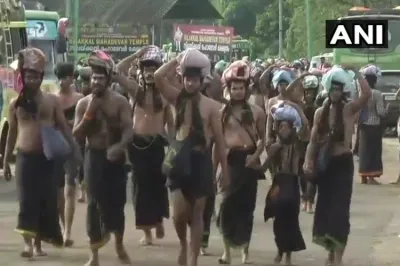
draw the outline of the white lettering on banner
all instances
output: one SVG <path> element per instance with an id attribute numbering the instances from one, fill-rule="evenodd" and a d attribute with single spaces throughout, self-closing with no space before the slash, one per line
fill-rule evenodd
<path id="1" fill-rule="evenodd" d="M 195 43 L 185 43 L 184 46 L 185 49 L 192 48 L 193 48 L 197 49 L 201 51 L 220 52 L 229 52 L 230 50 L 228 45 L 209 44 Z"/>
<path id="2" fill-rule="evenodd" d="M 112 52 L 135 52 L 139 50 L 141 48 L 139 47 L 118 46 L 97 46 L 83 45 L 79 45 L 78 48 L 78 52 L 88 52 L 96 50 L 102 50 Z M 74 49 L 72 45 L 70 49 Z"/>

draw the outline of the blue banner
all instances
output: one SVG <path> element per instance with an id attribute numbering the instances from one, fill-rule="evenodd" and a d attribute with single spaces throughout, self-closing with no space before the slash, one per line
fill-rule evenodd
<path id="1" fill-rule="evenodd" d="M 57 21 L 39 20 L 27 20 L 28 23 L 27 34 L 28 39 L 34 39 L 51 40 L 55 40 L 57 37 L 58 32 L 57 31 Z"/>

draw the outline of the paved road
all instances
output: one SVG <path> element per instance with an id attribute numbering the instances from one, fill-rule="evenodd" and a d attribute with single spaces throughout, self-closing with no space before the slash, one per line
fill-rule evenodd
<path id="1" fill-rule="evenodd" d="M 351 227 L 352 232 L 345 258 L 346 266 L 389 266 L 400 265 L 400 260 L 398 256 L 400 249 L 400 210 L 398 206 L 400 188 L 388 185 L 376 186 L 369 186 L 361 185 L 356 177 L 352 205 Z M 51 255 L 47 258 L 41 258 L 34 262 L 26 262 L 17 257 L 22 246 L 20 237 L 12 232 L 15 225 L 17 206 L 15 202 L 15 184 L 0 182 L 0 265 L 17 266 L 31 265 L 52 266 L 70 266 L 83 265 L 87 258 L 85 225 L 85 205 L 78 204 L 76 221 L 73 228 L 73 234 L 76 245 L 70 249 L 56 250 L 49 246 L 45 246 L 46 251 Z M 137 243 L 141 236 L 140 232 L 134 230 L 132 203 L 126 205 L 127 220 L 126 241 L 128 250 L 133 260 L 133 265 L 168 266 L 176 265 L 175 260 L 178 243 L 170 221 L 166 221 L 167 237 L 152 247 L 142 247 Z M 265 195 L 269 185 L 268 181 L 260 182 L 253 238 L 251 248 L 251 258 L 255 265 L 270 266 L 276 251 L 275 248 L 271 222 L 265 224 L 262 219 L 262 213 Z M 312 215 L 301 213 L 301 226 L 307 245 L 307 250 L 294 255 L 293 261 L 296 265 L 309 266 L 323 265 L 326 254 L 320 247 L 311 243 Z M 385 139 L 384 154 L 385 174 L 381 181 L 386 184 L 396 179 L 398 170 L 397 139 Z M 210 242 L 210 250 L 216 256 L 202 257 L 199 265 L 217 265 L 217 258 L 222 252 L 221 238 L 214 227 Z M 102 265 L 109 266 L 120 265 L 115 258 L 112 241 L 101 252 Z M 240 252 L 234 252 L 234 260 L 232 265 L 240 265 Z"/>

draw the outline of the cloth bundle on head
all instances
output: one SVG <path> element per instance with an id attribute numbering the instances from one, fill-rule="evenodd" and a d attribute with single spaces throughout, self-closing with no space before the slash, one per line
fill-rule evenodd
<path id="1" fill-rule="evenodd" d="M 17 78 L 16 92 L 21 93 L 24 87 L 23 80 L 21 73 L 24 70 L 32 70 L 37 71 L 41 73 L 44 73 L 45 66 L 46 62 L 46 58 L 43 52 L 39 49 L 33 47 L 31 48 L 27 48 L 20 51 L 18 55 L 18 60 L 17 60 L 13 62 L 15 68 L 16 63 L 18 68 L 14 69 L 19 71 Z"/>
<path id="2" fill-rule="evenodd" d="M 251 63 L 250 72 L 250 76 L 253 78 L 257 76 L 258 74 L 262 74 L 262 73 L 264 69 L 261 64 L 262 62 L 261 63 L 257 61 Z"/>
<path id="3" fill-rule="evenodd" d="M 236 80 L 249 81 L 250 75 L 250 69 L 248 65 L 245 61 L 241 60 L 238 60 L 229 65 L 227 69 L 223 72 L 221 79 L 224 88 L 223 96 L 226 100 L 230 100 L 230 97 L 228 89 L 226 85 L 234 80 Z"/>
<path id="4" fill-rule="evenodd" d="M 355 74 L 345 70 L 339 66 L 333 66 L 327 73 L 323 75 L 321 83 L 324 88 L 325 92 L 325 93 L 329 93 L 331 91 L 332 87 L 332 82 L 338 82 L 343 84 L 344 86 L 344 92 L 349 92 L 352 90 L 353 86 L 352 82 L 353 82 L 354 75 Z"/>
<path id="5" fill-rule="evenodd" d="M 152 45 L 148 47 L 148 49 L 142 56 L 139 60 L 142 62 L 145 61 L 152 61 L 156 63 L 161 65 L 163 61 L 163 54 L 162 50 L 158 47 L 154 45 Z"/>
<path id="6" fill-rule="evenodd" d="M 237 80 L 248 81 L 250 77 L 250 69 L 248 65 L 245 61 L 241 60 L 239 60 L 234 62 L 223 72 L 222 76 L 222 80 L 224 84 L 226 84 L 234 80 Z"/>
<path id="7" fill-rule="evenodd" d="M 207 56 L 198 50 L 193 48 L 189 48 L 191 49 L 188 49 L 183 52 L 184 54 L 179 66 L 179 70 L 182 75 L 184 75 L 187 68 L 197 68 L 201 69 L 201 77 L 205 77 L 210 74 L 211 68 L 211 63 Z"/>
<path id="8" fill-rule="evenodd" d="M 25 69 L 34 70 L 43 73 L 45 68 L 46 60 L 46 58 L 44 54 L 40 49 L 35 48 L 31 47 L 33 48 L 28 48 L 24 49 L 19 52 L 19 59 L 23 59 L 18 61 L 18 66 L 19 70 Z"/>
<path id="9" fill-rule="evenodd" d="M 88 63 L 90 67 L 99 67 L 105 69 L 107 76 L 111 76 L 113 72 L 114 72 L 116 67 L 114 62 L 112 58 L 107 54 L 103 51 L 99 50 L 92 51 L 88 59 Z"/>
<path id="10" fill-rule="evenodd" d="M 250 60 L 249 56 L 245 56 L 242 58 L 242 62 L 243 61 L 247 64 L 249 65 L 250 64 Z"/>
<path id="11" fill-rule="evenodd" d="M 275 88 L 276 88 L 278 84 L 282 82 L 291 83 L 294 79 L 293 75 L 295 74 L 290 72 L 292 71 L 285 70 L 279 69 L 281 70 L 276 71 L 273 75 L 272 81 L 274 89 Z"/>
<path id="12" fill-rule="evenodd" d="M 309 76 L 304 77 L 302 84 L 305 89 L 317 89 L 319 86 L 319 80 L 317 76 L 313 75 L 309 75 Z"/>
<path id="13" fill-rule="evenodd" d="M 369 64 L 361 69 L 360 72 L 363 76 L 372 75 L 378 77 L 382 76 L 382 74 L 380 68 L 372 64 Z"/>
<path id="14" fill-rule="evenodd" d="M 92 71 L 91 67 L 80 67 L 78 70 L 79 75 L 79 79 L 82 80 L 82 79 L 86 80 L 90 79 L 91 74 L 92 76 Z"/>
<path id="15" fill-rule="evenodd" d="M 296 128 L 296 133 L 297 131 L 298 133 L 302 126 L 302 122 L 301 118 L 299 114 L 295 108 L 287 104 L 286 105 L 283 101 L 279 101 L 274 105 L 272 106 L 271 110 L 271 114 L 275 121 L 287 121 L 292 122 L 294 127 Z"/>
<path id="16" fill-rule="evenodd" d="M 295 67 L 302 67 L 303 65 L 301 61 L 299 60 L 295 60 L 294 62 L 293 60 L 292 66 Z"/>
<path id="17" fill-rule="evenodd" d="M 228 65 L 228 63 L 223 60 L 221 60 L 215 64 L 215 69 L 221 72 L 224 72 Z"/>

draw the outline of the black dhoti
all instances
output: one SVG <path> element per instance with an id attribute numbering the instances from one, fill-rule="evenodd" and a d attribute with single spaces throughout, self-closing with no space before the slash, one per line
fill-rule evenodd
<path id="1" fill-rule="evenodd" d="M 100 150 L 89 148 L 86 151 L 84 159 L 84 176 L 87 187 L 87 196 L 88 200 L 87 209 L 87 233 L 89 237 L 90 244 L 92 248 L 99 248 L 105 245 L 108 241 L 111 232 L 118 234 L 122 236 L 125 228 L 125 218 L 124 209 L 126 201 L 126 192 L 127 176 L 125 166 L 125 156 L 116 162 L 109 161 L 106 156 L 106 150 Z"/>

